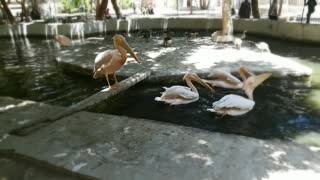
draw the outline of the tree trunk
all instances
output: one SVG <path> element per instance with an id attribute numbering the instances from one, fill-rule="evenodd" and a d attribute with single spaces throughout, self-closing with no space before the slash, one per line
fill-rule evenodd
<path id="1" fill-rule="evenodd" d="M 14 17 L 11 12 L 6 2 L 4 1 L 6 0 L 1 0 L 1 3 L 6 13 L 6 14 L 8 17 L 10 23 L 13 24 L 16 22 Z"/>
<path id="2" fill-rule="evenodd" d="M 190 14 L 194 13 L 193 12 L 192 4 L 193 0 L 190 0 Z"/>
<path id="3" fill-rule="evenodd" d="M 98 0 L 96 6 L 96 20 L 103 20 L 104 18 L 104 14 L 108 4 L 108 0 L 102 0 L 101 4 L 99 0 Z"/>
<path id="4" fill-rule="evenodd" d="M 231 0 L 224 0 L 223 2 L 223 6 L 221 7 L 223 7 L 222 11 L 223 15 L 222 20 L 222 33 L 221 35 L 225 36 L 232 35 L 233 33 L 233 24 L 231 16 Z"/>
<path id="5" fill-rule="evenodd" d="M 208 9 L 210 4 L 210 0 L 200 0 L 200 7 L 203 11 L 204 10 Z"/>
<path id="6" fill-rule="evenodd" d="M 282 12 L 283 2 L 283 0 L 280 0 L 279 4 L 278 17 L 280 17 Z"/>
<path id="7" fill-rule="evenodd" d="M 41 15 L 39 6 L 38 1 L 39 0 L 32 0 L 32 9 L 30 15 L 32 19 L 41 19 Z"/>
<path id="8" fill-rule="evenodd" d="M 30 20 L 30 15 L 28 7 L 26 0 L 19 1 L 17 0 L 15 1 L 21 5 L 21 16 L 20 14 L 21 18 L 21 20 L 22 22 L 24 18 L 22 17 L 25 17 L 25 21 L 29 22 Z"/>
<path id="9" fill-rule="evenodd" d="M 252 0 L 252 14 L 254 18 L 260 19 L 259 6 L 258 8 L 259 4 L 258 6 L 258 0 Z"/>

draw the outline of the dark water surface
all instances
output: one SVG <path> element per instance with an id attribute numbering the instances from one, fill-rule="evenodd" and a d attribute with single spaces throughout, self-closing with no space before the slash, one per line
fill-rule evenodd
<path id="1" fill-rule="evenodd" d="M 55 59 L 59 49 L 57 45 L 50 40 L 30 39 L 21 39 L 14 41 L 7 39 L 0 39 L 0 96 L 9 96 L 17 98 L 26 99 L 59 105 L 70 105 L 79 101 L 99 90 L 99 86 L 97 81 L 93 81 L 90 77 L 80 77 L 70 74 L 66 75 L 57 65 Z"/>
<path id="2" fill-rule="evenodd" d="M 312 83 L 312 87 L 292 89 L 269 79 L 261 86 L 256 89 L 255 94 L 256 106 L 251 112 L 239 117 L 222 117 L 206 111 L 214 101 L 218 100 L 225 95 L 232 93 L 242 95 L 241 91 L 219 89 L 213 94 L 199 87 L 200 99 L 192 104 L 176 106 L 171 106 L 154 101 L 155 97 L 160 95 L 163 85 L 139 84 L 113 98 L 108 102 L 91 111 L 150 119 L 214 131 L 238 134 L 265 139 L 275 138 L 290 139 L 302 133 L 311 131 L 320 133 L 320 46 L 310 45 L 304 45 L 275 40 L 267 40 L 262 40 L 268 42 L 273 53 L 292 58 L 312 68 L 314 72 Z M 60 49 L 50 40 L 31 39 L 19 40 L 14 42 L 6 39 L 0 39 L 0 96 L 9 96 L 17 98 L 34 100 L 52 104 L 68 106 L 90 96 L 104 87 L 106 82 L 94 80 L 89 77 L 85 77 L 64 73 L 56 64 L 55 59 Z M 254 41 L 261 41 L 261 39 L 249 36 L 248 39 Z M 176 41 L 186 42 L 182 37 L 177 37 Z M 135 41 L 133 36 L 130 41 Z"/>

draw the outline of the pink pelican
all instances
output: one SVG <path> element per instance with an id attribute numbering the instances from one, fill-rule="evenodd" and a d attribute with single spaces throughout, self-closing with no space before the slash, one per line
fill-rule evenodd
<path id="1" fill-rule="evenodd" d="M 71 39 L 66 36 L 62 35 L 55 35 L 54 38 L 55 41 L 59 43 L 62 47 L 66 47 L 71 46 Z"/>
<path id="2" fill-rule="evenodd" d="M 125 39 L 122 35 L 116 34 L 117 35 L 113 36 L 114 45 L 116 49 L 112 50 L 107 50 L 98 54 L 95 59 L 94 63 L 93 78 L 97 79 L 96 78 L 105 76 L 108 83 L 108 86 L 111 87 L 110 84 L 108 76 L 109 74 L 113 74 L 114 80 L 115 78 L 115 84 L 112 86 L 117 85 L 118 81 L 115 74 L 119 69 L 121 69 L 126 62 L 127 58 L 127 53 L 129 53 L 139 64 L 141 63 L 133 51 L 129 46 Z"/>

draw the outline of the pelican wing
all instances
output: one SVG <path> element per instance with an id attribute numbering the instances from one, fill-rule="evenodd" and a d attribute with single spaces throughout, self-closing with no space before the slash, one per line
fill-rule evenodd
<path id="1" fill-rule="evenodd" d="M 116 50 L 106 50 L 106 51 L 99 53 L 96 57 L 94 63 L 94 73 L 97 70 L 104 64 L 107 66 L 111 64 L 113 58 L 119 54 L 120 53 Z"/>
<path id="2" fill-rule="evenodd" d="M 254 101 L 248 99 L 241 96 L 230 94 L 231 95 L 227 95 L 220 99 L 220 100 L 213 103 L 213 109 L 217 110 L 221 109 L 230 108 L 234 108 L 242 110 L 250 110 L 254 107 L 255 103 Z"/>
<path id="3" fill-rule="evenodd" d="M 156 97 L 155 100 L 157 101 L 161 101 L 172 105 L 187 104 L 197 100 L 199 97 L 198 93 L 193 92 L 190 88 L 183 86 L 173 86 L 168 88 L 164 87 L 165 88 L 165 92 L 162 92 L 162 93 L 161 97 Z"/>
<path id="4" fill-rule="evenodd" d="M 197 98 L 198 96 L 198 94 L 192 91 L 191 90 L 191 89 L 185 86 L 173 86 L 171 87 L 166 89 L 166 90 L 163 94 L 164 97 L 167 98 L 180 98 L 188 100 Z"/>
<path id="5" fill-rule="evenodd" d="M 217 79 L 225 81 L 228 83 L 235 84 L 241 83 L 241 81 L 230 73 L 225 71 L 219 70 L 215 70 L 211 73 L 210 73 L 208 77 L 213 79 Z"/>

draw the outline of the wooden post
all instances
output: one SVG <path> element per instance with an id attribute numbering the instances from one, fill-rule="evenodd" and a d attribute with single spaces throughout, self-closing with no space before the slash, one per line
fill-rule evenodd
<path id="1" fill-rule="evenodd" d="M 35 121 L 34 122 L 20 127 L 12 130 L 10 133 L 11 134 L 17 135 L 21 136 L 29 134 L 31 132 L 41 128 L 47 125 L 48 124 L 70 115 L 77 112 L 93 107 L 99 103 L 106 101 L 111 97 L 116 95 L 128 89 L 136 84 L 141 81 L 145 79 L 151 75 L 151 71 L 147 71 L 138 73 L 120 82 L 118 87 L 114 88 L 108 89 L 103 90 L 77 103 L 67 108 L 54 116 L 50 117 L 46 117 Z"/>
<path id="2" fill-rule="evenodd" d="M 223 1 L 222 12 L 223 15 L 222 20 L 222 34 L 220 35 L 227 36 L 232 35 L 233 33 L 233 24 L 231 14 L 231 0 L 225 0 Z"/>

